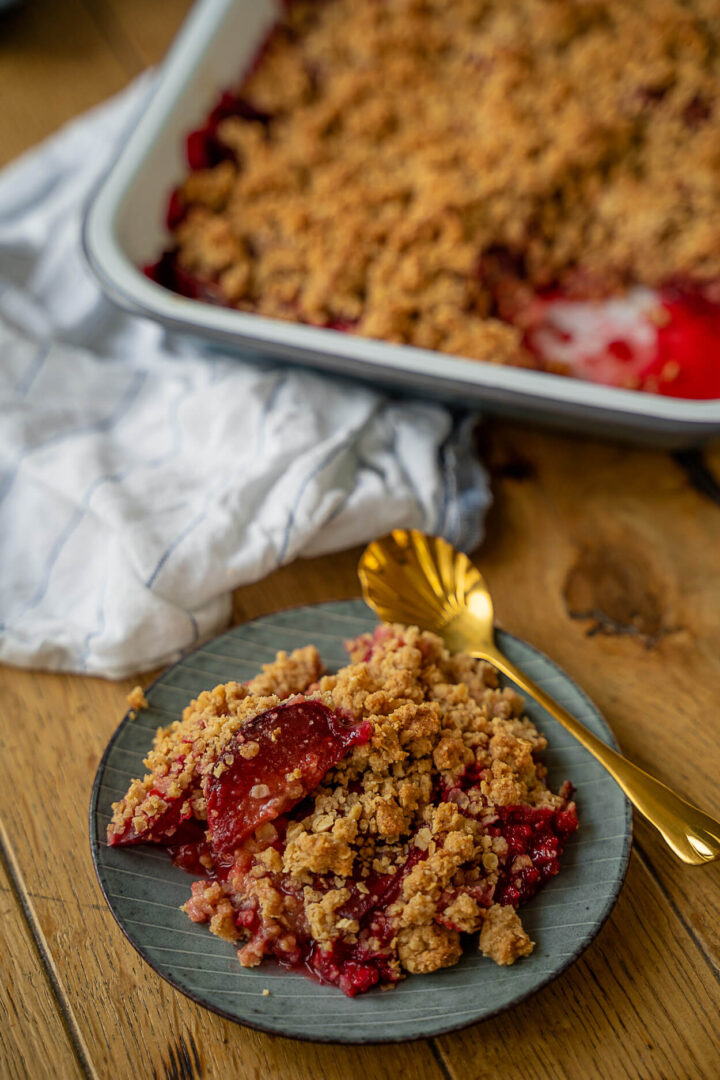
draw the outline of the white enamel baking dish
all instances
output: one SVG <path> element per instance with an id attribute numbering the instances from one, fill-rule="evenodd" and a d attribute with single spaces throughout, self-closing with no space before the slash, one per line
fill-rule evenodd
<path id="1" fill-rule="evenodd" d="M 84 242 L 87 257 L 107 294 L 122 308 L 254 357 L 270 356 L 384 384 L 406 392 L 583 431 L 685 446 L 720 431 L 720 400 L 688 401 L 604 387 L 579 380 L 448 356 L 437 352 L 356 337 L 336 331 L 288 323 L 180 297 L 147 279 L 137 268 L 156 259 L 167 244 L 165 216 L 169 194 L 186 173 L 185 135 L 201 125 L 223 89 L 236 85 L 280 9 L 279 0 L 200 0 L 192 11 L 166 59 L 155 94 L 90 203 L 85 221 Z"/>

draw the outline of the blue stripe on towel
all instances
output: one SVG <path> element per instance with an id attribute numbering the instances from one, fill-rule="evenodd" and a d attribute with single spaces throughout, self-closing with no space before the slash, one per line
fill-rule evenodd
<path id="1" fill-rule="evenodd" d="M 85 509 L 78 509 L 72 515 L 70 519 L 57 536 L 52 546 L 48 560 L 42 580 L 32 599 L 27 605 L 21 615 L 37 607 L 45 596 L 54 567 L 64 547 L 71 535 L 75 532 L 85 515 Z"/>
<path id="2" fill-rule="evenodd" d="M 43 366 L 50 350 L 50 343 L 44 343 L 39 346 L 27 368 L 16 385 L 16 392 L 24 396 L 27 394 L 39 372 Z"/>
<path id="3" fill-rule="evenodd" d="M 347 450 L 347 443 L 344 441 L 335 447 L 318 463 L 314 467 L 301 483 L 289 512 L 278 558 L 278 565 L 283 565 L 286 556 L 297 512 L 303 496 L 309 484 L 341 453 Z"/>
<path id="4" fill-rule="evenodd" d="M 108 577 L 108 573 L 106 573 L 103 583 L 100 601 L 98 605 L 96 620 L 96 628 L 88 632 L 84 640 L 82 653 L 80 658 L 83 671 L 87 671 L 87 663 L 90 651 L 90 643 L 92 639 L 100 635 L 103 631 L 105 627 L 105 620 L 104 603 Z"/>
<path id="5" fill-rule="evenodd" d="M 209 502 L 209 497 L 205 502 L 203 509 L 186 525 L 165 550 L 152 572 L 145 582 L 145 588 L 151 588 L 160 572 L 170 557 L 182 542 L 207 516 L 207 509 Z"/>
<path id="6" fill-rule="evenodd" d="M 264 449 L 266 422 L 268 417 L 276 402 L 280 392 L 284 386 L 287 380 L 287 372 L 281 371 L 275 380 L 269 392 L 263 405 L 259 421 L 257 452 L 258 457 L 262 454 Z"/>

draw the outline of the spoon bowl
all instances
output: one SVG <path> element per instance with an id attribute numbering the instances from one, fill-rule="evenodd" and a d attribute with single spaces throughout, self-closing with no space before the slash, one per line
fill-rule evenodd
<path id="1" fill-rule="evenodd" d="M 474 647 L 492 646 L 494 641 L 494 611 L 488 588 L 480 572 L 465 554 L 456 550 L 442 538 L 428 536 L 420 532 L 397 529 L 391 534 L 369 544 L 361 558 L 358 572 L 366 601 L 384 621 L 414 624 L 443 636 L 451 652 L 464 651 L 471 634 Z"/>
<path id="2" fill-rule="evenodd" d="M 451 653 L 462 652 L 491 663 L 552 715 L 606 768 L 636 809 L 654 825 L 677 856 L 687 864 L 700 865 L 720 858 L 720 822 L 691 804 L 604 743 L 510 661 L 495 644 L 493 603 L 483 577 L 468 557 L 441 538 L 429 536 L 415 530 L 398 529 L 368 545 L 360 560 L 358 572 L 365 600 L 383 621 L 414 625 L 439 635 Z"/>

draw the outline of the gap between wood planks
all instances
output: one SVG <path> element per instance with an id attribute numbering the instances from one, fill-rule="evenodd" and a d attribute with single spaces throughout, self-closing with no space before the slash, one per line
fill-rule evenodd
<path id="1" fill-rule="evenodd" d="M 4 823 L 0 817 L 0 856 L 15 898 L 22 913 L 35 946 L 40 964 L 58 1007 L 66 1033 L 74 1050 L 81 1069 L 89 1080 L 101 1080 L 94 1067 L 80 1029 L 69 1002 L 63 992 L 58 972 L 48 943 L 36 914 L 29 895 L 23 884 L 22 875 L 5 829 Z"/>
<path id="2" fill-rule="evenodd" d="M 657 887 L 670 908 L 690 937 L 700 954 L 706 962 L 716 980 L 720 985 L 720 970 L 713 957 L 707 950 L 696 933 L 692 925 L 685 917 L 666 888 L 661 878 L 656 872 L 651 860 L 644 847 L 637 839 L 636 834 L 633 838 L 632 848 Z M 701 873 L 703 868 L 684 867 L 678 859 L 678 864 L 684 872 L 691 873 L 695 870 Z"/>
<path id="3" fill-rule="evenodd" d="M 720 506 L 720 481 L 716 477 L 707 462 L 705 455 L 701 449 L 696 448 L 688 450 L 677 451 L 672 456 L 677 465 L 683 470 L 692 488 L 702 495 Z"/>
<path id="4" fill-rule="evenodd" d="M 437 1044 L 436 1039 L 428 1039 L 428 1046 L 445 1080 L 456 1080 L 455 1074 L 446 1062 L 441 1049 Z"/>

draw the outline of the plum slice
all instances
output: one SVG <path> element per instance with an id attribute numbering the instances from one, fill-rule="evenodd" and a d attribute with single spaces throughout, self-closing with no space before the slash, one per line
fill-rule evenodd
<path id="1" fill-rule="evenodd" d="M 180 754 L 172 762 L 166 774 L 146 777 L 145 782 L 135 781 L 120 804 L 115 804 L 116 812 L 108 827 L 107 837 L 109 846 L 123 846 L 143 843 L 166 844 L 180 844 L 194 841 L 203 837 L 204 826 L 194 818 L 193 804 L 201 792 L 196 783 L 190 782 L 185 774 L 187 759 L 185 754 Z M 129 808 L 133 811 L 127 816 L 117 811 Z M 145 786 L 150 782 L 152 787 Z"/>
<path id="2" fill-rule="evenodd" d="M 356 725 L 317 700 L 300 700 L 273 708 L 248 721 L 226 746 L 220 756 L 214 773 L 206 781 L 207 821 L 214 850 L 220 855 L 229 855 L 262 823 L 271 821 L 295 805 L 318 785 L 328 770 L 337 764 L 353 746 L 367 742 L 373 727 L 367 720 Z"/>
<path id="3" fill-rule="evenodd" d="M 126 821 L 121 831 L 108 832 L 108 846 L 125 846 L 142 843 L 167 844 L 183 844 L 193 842 L 202 838 L 204 834 L 203 826 L 193 816 L 190 806 L 189 791 L 183 792 L 181 796 L 169 797 L 157 788 L 148 794 L 160 796 L 165 802 L 166 808 L 159 813 L 149 809 L 145 826 L 138 831 L 132 818 Z"/>

